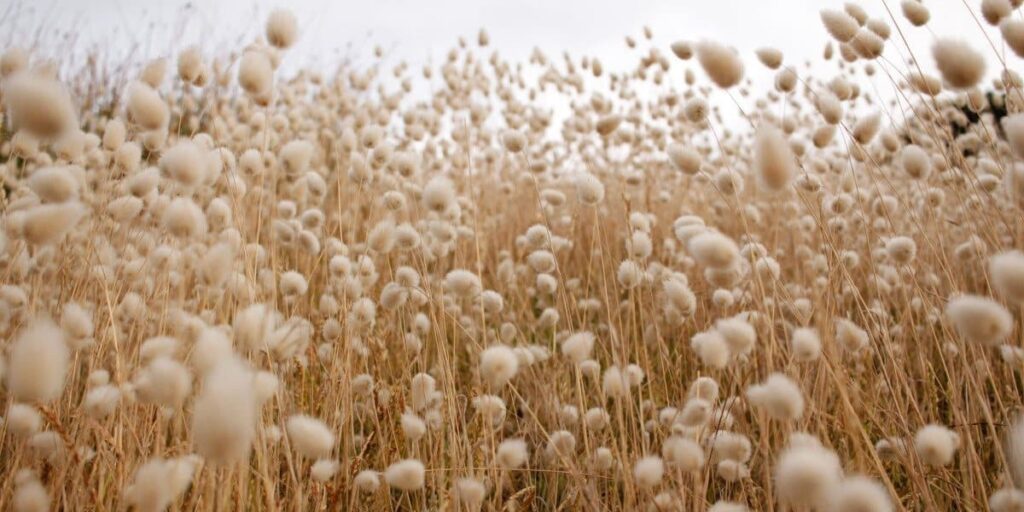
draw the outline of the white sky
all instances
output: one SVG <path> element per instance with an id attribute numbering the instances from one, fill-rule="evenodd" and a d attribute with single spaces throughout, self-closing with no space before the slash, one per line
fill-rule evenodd
<path id="1" fill-rule="evenodd" d="M 496 49 L 506 58 L 523 61 L 535 45 L 552 58 L 567 50 L 577 61 L 580 56 L 599 56 L 607 72 L 631 69 L 646 46 L 641 33 L 645 24 L 654 30 L 654 43 L 669 55 L 668 45 L 675 40 L 716 39 L 736 47 L 744 58 L 749 75 L 757 82 L 770 80 L 772 74 L 756 62 L 753 51 L 760 46 L 775 46 L 784 52 L 787 63 L 802 65 L 807 59 L 819 63 L 827 35 L 818 16 L 822 7 L 842 8 L 843 0 L 361 0 L 292 0 L 23 0 L 8 16 L 29 22 L 19 23 L 21 34 L 7 35 L 23 42 L 42 21 L 45 27 L 76 31 L 80 51 L 97 45 L 105 49 L 136 50 L 130 60 L 140 64 L 153 57 L 172 55 L 189 44 L 198 44 L 205 52 L 224 54 L 227 49 L 237 49 L 262 33 L 266 13 L 283 5 L 294 11 L 300 23 L 300 40 L 286 55 L 287 67 L 310 65 L 332 70 L 342 54 L 356 57 L 356 62 L 368 62 L 372 48 L 379 43 L 387 52 L 389 65 L 405 59 L 417 70 L 427 61 L 440 62 L 461 35 L 474 43 L 479 27 L 486 27 L 492 41 L 487 53 Z M 951 35 L 966 40 L 986 56 L 990 77 L 1001 69 L 991 44 L 1005 57 L 1008 67 L 1019 70 L 1021 61 L 1004 47 L 996 27 L 979 27 L 969 9 L 980 19 L 976 0 L 925 0 L 933 19 L 926 28 L 912 27 L 902 16 L 898 0 L 862 0 L 861 4 L 871 17 L 882 18 L 892 26 L 889 9 L 925 69 L 933 69 L 929 48 L 935 36 Z M 906 46 L 895 29 L 883 56 L 905 71 Z M 641 50 L 629 50 L 623 40 L 627 34 L 642 42 Z M 682 83 L 682 66 L 674 66 L 669 78 Z M 882 76 L 874 85 L 891 93 L 892 84 Z M 53 37 L 43 37 L 44 48 L 53 42 Z M 824 69 L 834 69 L 836 58 Z"/>
<path id="2" fill-rule="evenodd" d="M 817 16 L 822 7 L 842 8 L 841 0 L 536 0 L 294 0 L 289 2 L 254 0 L 31 0 L 14 7 L 22 20 L 43 21 L 47 27 L 75 28 L 83 41 L 128 47 L 133 42 L 151 45 L 143 52 L 150 58 L 196 42 L 209 51 L 242 38 L 247 41 L 261 30 L 266 13 L 281 5 L 294 10 L 300 22 L 301 38 L 291 53 L 313 62 L 330 62 L 335 50 L 344 50 L 350 42 L 354 50 L 366 52 L 376 43 L 391 51 L 391 55 L 420 64 L 430 55 L 439 60 L 460 34 L 472 39 L 480 27 L 488 28 L 493 46 L 509 57 L 523 57 L 536 45 L 552 56 L 565 49 L 576 55 L 598 55 L 611 70 L 633 61 L 623 41 L 628 33 L 638 38 L 645 23 L 653 29 L 656 42 L 666 47 L 672 40 L 714 38 L 735 46 L 752 61 L 752 50 L 768 44 L 782 49 L 790 62 L 819 57 L 827 36 Z M 873 16 L 890 21 L 885 6 L 889 6 L 916 50 L 925 55 L 933 34 L 962 37 L 992 57 L 991 48 L 968 11 L 968 5 L 977 12 L 977 0 L 925 0 L 933 15 L 928 29 L 912 27 L 901 18 L 898 0 L 865 0 L 860 3 Z M 986 26 L 986 31 L 1001 50 L 998 30 Z M 39 23 L 21 23 L 22 29 L 32 29 Z M 888 44 L 887 56 L 892 54 L 893 44 Z"/>

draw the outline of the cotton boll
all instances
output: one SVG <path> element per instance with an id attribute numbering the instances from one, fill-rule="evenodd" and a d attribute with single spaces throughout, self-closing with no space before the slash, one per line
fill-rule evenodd
<path id="1" fill-rule="evenodd" d="M 723 89 L 727 89 L 736 85 L 741 81 L 744 75 L 744 66 L 736 50 L 713 41 L 703 41 L 697 44 L 696 51 L 698 62 L 714 83 Z"/>
<path id="2" fill-rule="evenodd" d="M 821 355 L 822 351 L 822 347 L 820 339 L 816 330 L 811 328 L 797 328 L 792 334 L 790 344 L 794 359 L 800 362 L 808 362 L 817 360 Z"/>
<path id="3" fill-rule="evenodd" d="M 333 448 L 335 439 L 334 435 L 327 426 L 321 420 L 304 415 L 292 415 L 286 423 L 286 430 L 292 446 L 299 454 L 312 459 L 323 458 L 329 454 Z"/>
<path id="4" fill-rule="evenodd" d="M 247 458 L 255 435 L 258 409 L 252 386 L 251 372 L 241 360 L 231 357 L 216 364 L 205 377 L 202 390 L 196 399 L 193 409 L 192 434 L 195 451 L 209 461 L 221 464 L 230 464 Z"/>
<path id="5" fill-rule="evenodd" d="M 415 459 L 406 459 L 392 464 L 385 470 L 384 474 L 385 480 L 389 486 L 400 491 L 411 492 L 423 488 L 425 481 L 425 469 L 423 463 Z"/>
<path id="6" fill-rule="evenodd" d="M 820 446 L 801 446 L 788 447 L 780 456 L 775 466 L 774 473 L 778 498 L 780 502 L 795 508 L 817 508 L 825 506 L 830 495 L 839 484 L 842 474 L 840 462 L 835 453 Z"/>
<path id="7" fill-rule="evenodd" d="M 1017 251 L 1007 251 L 991 257 L 989 263 L 989 273 L 991 277 L 992 286 L 1000 296 L 1015 304 L 1024 304 L 1024 253 Z"/>
<path id="8" fill-rule="evenodd" d="M 282 9 L 278 9 L 271 12 L 267 20 L 265 28 L 265 34 L 268 42 L 275 47 L 282 49 L 286 49 L 292 46 L 298 37 L 298 23 L 296 18 L 292 12 Z"/>
<path id="9" fill-rule="evenodd" d="M 1014 321 L 1012 315 L 1000 304 L 988 298 L 971 295 L 961 295 L 950 299 L 946 307 L 946 314 L 953 322 L 961 336 L 971 342 L 992 346 L 996 346 L 1003 342 L 1013 329 Z"/>
<path id="10" fill-rule="evenodd" d="M 985 61 L 982 55 L 962 41 L 950 38 L 940 38 L 932 45 L 932 54 L 936 62 L 936 66 L 940 72 L 945 82 L 955 89 L 966 89 L 977 85 L 985 75 Z"/>
<path id="11" fill-rule="evenodd" d="M 838 512 L 890 512 L 894 509 L 888 490 L 878 482 L 873 479 L 863 476 L 854 476 L 843 479 L 831 497 L 831 510 Z"/>
<path id="12" fill-rule="evenodd" d="M 70 358 L 69 350 L 65 343 L 63 332 L 49 318 L 37 318 L 22 329 L 16 336 L 10 346 L 7 362 L 7 392 L 16 400 L 22 402 L 50 402 L 60 397 L 63 391 Z"/>
<path id="13" fill-rule="evenodd" d="M 654 487 L 660 483 L 664 474 L 664 465 L 662 459 L 656 456 L 647 456 L 638 460 L 634 468 L 634 479 L 638 486 L 645 488 Z"/>
<path id="14" fill-rule="evenodd" d="M 935 424 L 923 426 L 914 436 L 914 450 L 924 465 L 935 467 L 941 467 L 949 465 L 953 460 L 960 443 L 959 435 L 953 431 L 941 425 Z"/>
<path id="15" fill-rule="evenodd" d="M 796 158 L 788 142 L 782 132 L 769 125 L 765 125 L 758 129 L 755 137 L 754 156 L 756 174 L 762 187 L 771 192 L 778 192 L 787 188 L 792 179 L 797 173 Z"/>
<path id="16" fill-rule="evenodd" d="M 747 388 L 746 396 L 751 405 L 762 409 L 771 417 L 781 421 L 798 419 L 802 416 L 804 408 L 804 399 L 798 386 L 788 377 L 779 373 L 773 373 L 761 384 L 753 385 Z"/>

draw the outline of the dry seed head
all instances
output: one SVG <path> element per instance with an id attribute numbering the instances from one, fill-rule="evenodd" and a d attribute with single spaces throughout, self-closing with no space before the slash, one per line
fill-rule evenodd
<path id="1" fill-rule="evenodd" d="M 799 419 L 803 415 L 804 405 L 804 398 L 797 384 L 790 378 L 780 373 L 773 373 L 761 384 L 753 385 L 747 388 L 746 397 L 753 406 L 763 409 L 770 417 L 782 421 Z"/>
<path id="2" fill-rule="evenodd" d="M 50 402 L 59 398 L 63 391 L 70 358 L 70 353 L 65 341 L 63 332 L 49 318 L 41 317 L 24 326 L 12 342 L 7 360 L 7 391 L 16 400 L 23 402 Z"/>
<path id="3" fill-rule="evenodd" d="M 661 458 L 656 456 L 648 456 L 638 460 L 634 468 L 634 479 L 638 486 L 645 488 L 654 487 L 660 483 L 664 474 L 664 464 Z"/>
<path id="4" fill-rule="evenodd" d="M 945 82 L 955 89 L 966 89 L 977 85 L 985 75 L 985 61 L 983 56 L 963 41 L 950 38 L 943 38 L 936 41 L 932 47 L 932 54 L 939 70 Z"/>
<path id="5" fill-rule="evenodd" d="M 421 461 L 414 459 L 405 459 L 392 464 L 385 470 L 384 474 L 385 480 L 389 486 L 401 491 L 410 492 L 423 488 L 425 480 L 425 467 Z"/>
<path id="6" fill-rule="evenodd" d="M 797 173 L 796 157 L 782 132 L 773 126 L 765 125 L 758 129 L 755 139 L 754 156 L 757 176 L 762 187 L 771 192 L 778 192 L 786 189 L 793 178 Z"/>
<path id="7" fill-rule="evenodd" d="M 967 341 L 992 346 L 996 346 L 1005 340 L 1013 330 L 1014 321 L 1012 316 L 1003 305 L 989 298 L 972 295 L 961 295 L 950 299 L 946 307 L 946 314 L 952 321 L 958 331 Z"/>
<path id="8" fill-rule="evenodd" d="M 814 508 L 826 506 L 828 498 L 842 478 L 842 469 L 838 458 L 835 453 L 818 445 L 798 445 L 787 448 L 780 456 L 775 466 L 774 474 L 779 501 L 793 507 Z"/>
<path id="9" fill-rule="evenodd" d="M 846 12 L 834 9 L 825 9 L 820 12 L 821 19 L 826 29 L 835 40 L 841 43 L 845 43 L 851 41 L 859 30 L 859 25 L 856 20 Z"/>
<path id="10" fill-rule="evenodd" d="M 335 437 L 329 428 L 321 420 L 302 414 L 289 417 L 286 424 L 286 431 L 292 446 L 299 454 L 312 459 L 318 459 L 326 457 L 333 449 Z"/>
<path id="11" fill-rule="evenodd" d="M 744 66 L 736 50 L 716 42 L 710 41 L 702 41 L 697 44 L 696 52 L 699 63 L 714 83 L 723 89 L 727 89 L 736 85 L 742 80 L 744 73 Z"/>
<path id="12" fill-rule="evenodd" d="M 959 434 L 941 425 L 934 424 L 923 426 L 914 436 L 914 449 L 923 464 L 932 467 L 942 467 L 948 465 L 952 462 L 960 442 Z"/>
<path id="13" fill-rule="evenodd" d="M 288 10 L 278 9 L 271 12 L 267 19 L 265 30 L 265 34 L 268 42 L 277 48 L 282 49 L 286 49 L 292 46 L 295 42 L 298 36 L 298 23 L 294 14 Z"/>

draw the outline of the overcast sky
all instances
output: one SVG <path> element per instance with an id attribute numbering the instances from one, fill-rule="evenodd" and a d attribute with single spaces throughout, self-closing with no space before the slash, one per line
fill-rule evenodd
<path id="1" fill-rule="evenodd" d="M 261 0 L 29 0 L 15 8 L 25 31 L 41 20 L 48 26 L 75 30 L 82 41 L 127 47 L 136 42 L 147 58 L 160 55 L 192 43 L 210 50 L 253 38 L 261 29 L 267 12 L 285 4 L 299 17 L 302 35 L 289 58 L 312 63 L 328 63 L 352 44 L 350 52 L 365 54 L 378 43 L 393 57 L 420 63 L 432 55 L 436 62 L 460 35 L 473 37 L 481 26 L 490 32 L 493 47 L 510 57 L 525 57 L 534 45 L 552 54 L 566 49 L 575 55 L 598 55 L 611 70 L 633 61 L 623 41 L 626 35 L 638 36 L 645 24 L 653 29 L 656 43 L 666 45 L 677 39 L 715 38 L 735 46 L 751 61 L 753 49 L 766 44 L 782 49 L 790 62 L 819 58 L 826 36 L 817 14 L 822 7 L 842 7 L 840 0 L 508 0 L 295 0 L 288 2 Z M 957 35 L 992 56 L 991 48 L 962 0 L 925 0 L 933 15 L 928 29 L 910 27 L 900 15 L 899 0 L 867 0 L 861 3 L 871 16 L 891 21 L 886 8 L 887 3 L 916 51 L 925 56 L 933 35 Z M 986 26 L 987 32 L 1002 52 L 998 31 Z M 976 12 L 978 0 L 966 1 Z M 892 56 L 895 44 L 888 44 L 887 55 Z"/>
<path id="2" fill-rule="evenodd" d="M 346 55 L 367 63 L 376 44 L 386 49 L 389 66 L 405 59 L 417 69 L 422 64 L 441 61 L 460 35 L 473 42 L 481 26 L 489 32 L 492 48 L 511 60 L 524 60 L 535 46 L 554 57 L 566 50 L 575 57 L 598 55 L 607 71 L 631 70 L 642 50 L 629 50 L 623 39 L 629 34 L 641 42 L 644 25 L 654 30 L 653 43 L 666 51 L 674 40 L 716 39 L 738 48 L 746 63 L 748 74 L 759 87 L 769 84 L 773 74 L 757 63 L 753 53 L 760 45 L 781 48 L 787 63 L 802 66 L 807 59 L 819 63 L 827 35 L 818 16 L 822 7 L 842 8 L 843 0 L 362 0 L 291 0 L 22 0 L 4 16 L 19 19 L 20 33 L 5 35 L 22 42 L 41 24 L 51 30 L 73 30 L 80 50 L 94 46 L 134 51 L 130 61 L 140 64 L 151 58 L 172 55 L 187 45 L 198 44 L 206 53 L 223 55 L 227 49 L 237 49 L 262 34 L 267 12 L 286 5 L 299 19 L 300 39 L 285 57 L 286 70 L 308 65 L 329 71 Z M 860 3 L 870 16 L 896 23 L 925 70 L 934 69 L 929 49 L 935 36 L 954 36 L 967 41 L 986 56 L 990 78 L 1001 70 L 995 51 L 1004 56 L 1008 66 L 1019 70 L 1021 61 L 1004 48 L 997 28 L 979 26 L 978 0 L 925 0 L 933 19 L 926 28 L 912 27 L 902 16 L 898 0 L 866 0 Z M 883 57 L 903 72 L 908 52 L 899 31 L 894 30 Z M 893 98 L 892 83 L 880 75 L 869 83 L 876 96 Z M 682 67 L 674 67 L 668 79 L 682 81 Z M 835 72 L 835 59 L 824 68 L 826 77 Z M 730 101 L 724 100 L 718 103 L 729 118 Z M 54 37 L 44 36 L 44 48 Z M 428 86 L 419 83 L 414 92 Z"/>

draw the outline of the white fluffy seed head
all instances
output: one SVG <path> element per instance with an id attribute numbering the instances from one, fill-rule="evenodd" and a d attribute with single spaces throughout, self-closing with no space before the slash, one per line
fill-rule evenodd
<path id="1" fill-rule="evenodd" d="M 168 106 L 156 91 L 148 85 L 137 81 L 128 87 L 127 94 L 127 111 L 131 120 L 145 130 L 160 130 L 166 128 L 170 117 Z"/>
<path id="2" fill-rule="evenodd" d="M 804 405 L 804 398 L 797 384 L 790 378 L 780 373 L 773 373 L 761 384 L 753 385 L 746 389 L 746 396 L 751 405 L 762 409 L 772 418 L 783 421 L 799 419 L 803 415 Z"/>
<path id="3" fill-rule="evenodd" d="M 411 492 L 423 488 L 425 481 L 425 467 L 421 461 L 414 459 L 405 459 L 392 464 L 386 469 L 384 474 L 385 480 L 389 486 L 400 491 Z"/>
<path id="4" fill-rule="evenodd" d="M 933 467 L 941 467 L 949 465 L 953 460 L 960 441 L 958 434 L 944 426 L 936 424 L 932 424 L 922 427 L 914 436 L 914 449 L 923 464 Z"/>
<path id="5" fill-rule="evenodd" d="M 61 241 L 67 233 L 79 223 L 87 213 L 87 208 L 79 202 L 72 201 L 54 204 L 44 204 L 33 207 L 26 212 L 20 229 L 21 235 L 28 243 L 39 246 L 54 244 Z"/>
<path id="6" fill-rule="evenodd" d="M 686 174 L 690 175 L 694 175 L 700 171 L 702 160 L 700 153 L 688 146 L 676 143 L 668 145 L 667 152 L 670 161 L 677 169 Z"/>
<path id="7" fill-rule="evenodd" d="M 298 37 L 298 23 L 294 14 L 288 10 L 278 9 L 271 12 L 267 20 L 265 28 L 265 34 L 268 42 L 277 48 L 284 49 L 291 47 L 295 42 Z"/>
<path id="8" fill-rule="evenodd" d="M 949 38 L 940 38 L 932 45 L 932 53 L 937 67 L 946 83 L 954 89 L 966 89 L 977 85 L 984 77 L 986 65 L 983 55 L 969 46 L 965 41 Z"/>
<path id="9" fill-rule="evenodd" d="M 992 256 L 989 262 L 989 272 L 993 287 L 1001 297 L 1015 304 L 1024 304 L 1024 253 L 1015 250 L 1005 252 Z"/>
<path id="10" fill-rule="evenodd" d="M 163 153 L 159 161 L 159 167 L 163 173 L 185 187 L 194 187 L 201 183 L 206 177 L 207 163 L 206 155 L 199 145 L 189 140 L 182 140 Z"/>
<path id="11" fill-rule="evenodd" d="M 1014 323 L 1012 316 L 1003 305 L 989 298 L 972 295 L 961 295 L 951 299 L 946 306 L 946 314 L 952 321 L 960 334 L 968 341 L 996 347 L 1012 332 Z"/>
<path id="12" fill-rule="evenodd" d="M 496 461 L 501 468 L 510 469 L 516 469 L 523 466 L 527 462 L 529 454 L 526 443 L 521 439 L 506 439 L 501 442 L 496 451 Z"/>
<path id="13" fill-rule="evenodd" d="M 825 507 L 829 497 L 842 478 L 842 469 L 838 458 L 835 453 L 819 445 L 802 444 L 788 447 L 780 456 L 775 467 L 775 480 L 779 501 L 795 508 L 812 508 Z"/>
<path id="14" fill-rule="evenodd" d="M 49 78 L 25 71 L 17 73 L 6 79 L 4 90 L 4 103 L 12 118 L 14 125 L 29 132 L 40 139 L 54 138 L 75 127 L 78 123 L 77 116 L 69 94 L 61 84 Z"/>
<path id="15" fill-rule="evenodd" d="M 16 400 L 23 402 L 50 402 L 60 397 L 63 391 L 70 358 L 70 353 L 66 344 L 62 330 L 49 318 L 41 317 L 34 320 L 21 330 L 12 342 L 7 361 L 7 391 Z"/>
<path id="16" fill-rule="evenodd" d="M 736 50 L 717 42 L 711 41 L 701 41 L 696 48 L 698 61 L 711 80 L 718 86 L 725 89 L 735 86 L 741 81 L 744 75 L 744 66 Z"/>
<path id="17" fill-rule="evenodd" d="M 821 19 L 826 29 L 835 40 L 841 43 L 845 43 L 853 39 L 859 29 L 859 25 L 855 19 L 845 12 L 837 9 L 823 9 L 820 14 Z"/>
<path id="18" fill-rule="evenodd" d="M 488 383 L 491 387 L 498 388 L 503 386 L 517 374 L 519 367 L 519 361 L 514 351 L 508 347 L 503 345 L 496 345 L 485 349 L 480 355 L 480 374 Z"/>
<path id="19" fill-rule="evenodd" d="M 900 161 L 903 169 L 911 178 L 918 179 L 923 179 L 928 177 L 931 171 L 931 159 L 927 153 L 919 146 L 911 144 L 904 147 L 900 154 Z"/>
<path id="20" fill-rule="evenodd" d="M 1007 116 L 1002 119 L 1002 125 L 1009 145 L 1018 158 L 1024 158 L 1024 113 L 1016 113 Z"/>
<path id="21" fill-rule="evenodd" d="M 577 196 L 582 203 L 592 206 L 599 204 L 603 201 L 605 194 L 605 189 L 603 184 L 597 177 L 592 174 L 584 172 L 578 175 L 575 180 Z"/>
<path id="22" fill-rule="evenodd" d="M 822 350 L 822 344 L 817 331 L 812 328 L 798 328 L 793 331 L 791 338 L 791 348 L 794 359 L 800 362 L 808 362 L 817 360 L 821 356 Z"/>
<path id="23" fill-rule="evenodd" d="M 204 379 L 203 388 L 195 401 L 193 409 L 192 434 L 195 451 L 209 461 L 221 464 L 230 464 L 247 459 L 256 433 L 258 407 L 252 384 L 252 372 L 240 359 L 231 357 L 217 363 Z"/>
<path id="24" fill-rule="evenodd" d="M 638 460 L 634 467 L 634 479 L 638 486 L 645 488 L 650 488 L 659 484 L 664 476 L 664 464 L 661 458 L 657 456 L 647 456 Z"/>
<path id="25" fill-rule="evenodd" d="M 739 258 L 739 249 L 732 239 L 720 233 L 713 231 L 706 231 L 691 238 L 687 245 L 688 252 L 703 266 L 714 268 L 729 268 L 735 265 Z"/>
<path id="26" fill-rule="evenodd" d="M 757 176 L 762 187 L 771 192 L 778 192 L 786 189 L 797 172 L 796 158 L 782 131 L 770 125 L 764 125 L 756 132 L 754 150 L 754 160 Z"/>
<path id="27" fill-rule="evenodd" d="M 79 184 L 73 173 L 72 168 L 58 166 L 42 168 L 32 173 L 28 180 L 28 186 L 43 202 L 52 203 L 60 203 L 76 199 L 79 192 Z"/>
<path id="28" fill-rule="evenodd" d="M 380 478 L 377 472 L 370 470 L 363 470 L 356 475 L 353 481 L 356 488 L 360 491 L 366 494 L 371 494 L 376 492 L 380 486 Z"/>
<path id="29" fill-rule="evenodd" d="M 286 424 L 286 430 L 293 449 L 300 454 L 311 459 L 317 459 L 324 458 L 329 455 L 334 446 L 335 436 L 323 421 L 309 416 L 302 414 L 290 416 Z"/>
<path id="30" fill-rule="evenodd" d="M 892 512 L 893 504 L 888 491 L 882 484 L 875 480 L 864 476 L 851 476 L 843 479 L 831 497 L 831 510 L 838 512 Z"/>
<path id="31" fill-rule="evenodd" d="M 582 332 L 573 333 L 562 342 L 561 350 L 562 354 L 566 356 L 577 365 L 590 358 L 594 345 L 596 339 L 594 334 L 588 331 L 580 331 Z"/>
<path id="32" fill-rule="evenodd" d="M 239 84 L 246 92 L 255 97 L 261 97 L 270 93 L 273 85 L 273 67 L 270 60 L 264 52 L 256 50 L 248 50 L 240 60 L 237 79 Z"/>

